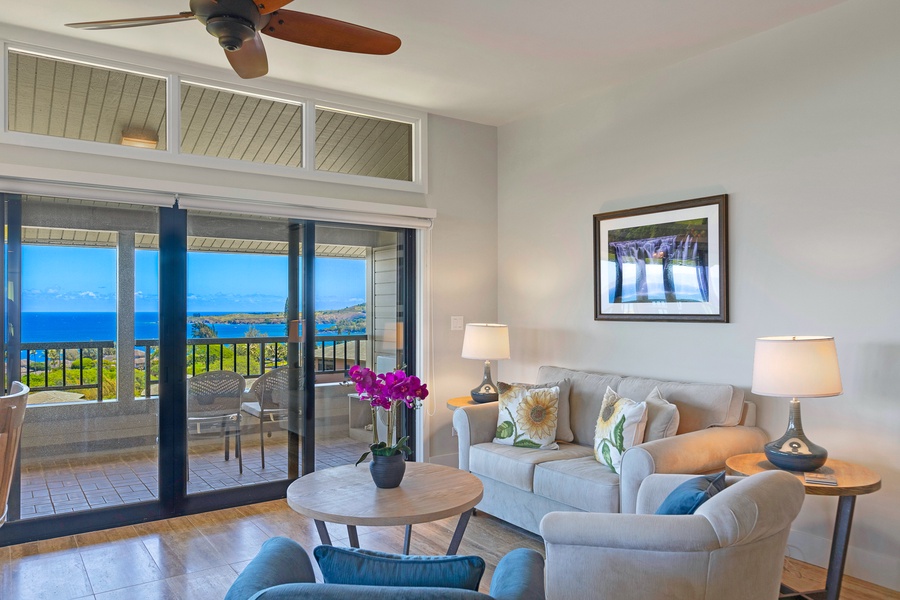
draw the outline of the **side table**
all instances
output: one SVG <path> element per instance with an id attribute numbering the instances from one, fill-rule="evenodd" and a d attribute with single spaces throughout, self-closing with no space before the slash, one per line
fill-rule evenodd
<path id="1" fill-rule="evenodd" d="M 470 406 L 478 404 L 469 396 L 463 396 L 459 397 L 453 398 L 447 401 L 446 405 L 450 410 L 454 411 L 458 408 L 466 406 Z"/>
<path id="2" fill-rule="evenodd" d="M 800 593 L 782 584 L 782 598 L 794 598 L 806 600 L 835 600 L 839 598 L 856 498 L 857 496 L 874 492 L 881 488 L 881 478 L 877 473 L 863 466 L 829 458 L 817 473 L 832 475 L 837 479 L 837 485 L 827 485 L 806 483 L 803 473 L 793 473 L 804 484 L 806 495 L 831 496 L 839 496 L 838 506 L 827 573 L 825 589 Z M 755 453 L 734 456 L 726 460 L 726 467 L 731 475 L 750 475 L 768 470 L 778 470 L 775 466 L 767 460 L 764 453 Z"/>

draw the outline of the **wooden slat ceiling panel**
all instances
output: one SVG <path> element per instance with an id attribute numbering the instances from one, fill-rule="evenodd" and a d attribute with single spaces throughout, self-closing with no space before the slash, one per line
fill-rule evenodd
<path id="1" fill-rule="evenodd" d="M 162 79 L 19 53 L 9 52 L 9 129 L 16 131 L 106 143 L 119 144 L 123 134 L 158 139 L 157 148 L 165 150 L 166 82 Z"/>
<path id="2" fill-rule="evenodd" d="M 343 113 L 322 109 L 316 109 L 316 168 L 319 170 L 402 180 L 411 180 L 411 142 L 412 128 L 410 124 Z"/>
<path id="3" fill-rule="evenodd" d="M 114 144 L 119 144 L 124 133 L 130 137 L 157 138 L 157 149 L 166 149 L 166 81 L 162 79 L 15 52 L 9 52 L 9 129 L 16 131 Z M 299 168 L 302 161 L 302 106 L 189 84 L 181 84 L 181 151 L 185 153 Z M 411 166 L 412 128 L 410 124 L 322 109 L 316 109 L 316 168 L 325 171 L 410 181 L 412 177 Z"/>
<path id="4" fill-rule="evenodd" d="M 300 166 L 302 155 L 302 106 L 274 101 L 193 85 L 183 84 L 182 89 L 182 151 L 187 153 L 286 166 Z"/>

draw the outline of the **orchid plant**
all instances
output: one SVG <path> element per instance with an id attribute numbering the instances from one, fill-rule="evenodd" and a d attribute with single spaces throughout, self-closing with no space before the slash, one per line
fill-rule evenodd
<path id="1" fill-rule="evenodd" d="M 363 454 L 356 464 L 362 462 L 370 453 L 374 456 L 392 456 L 399 453 L 407 455 L 412 451 L 406 444 L 409 436 L 404 436 L 392 445 L 388 445 L 394 440 L 394 432 L 399 430 L 399 408 L 401 404 L 411 409 L 417 409 L 428 395 L 427 385 L 422 383 L 418 377 L 408 375 L 402 370 L 379 374 L 366 367 L 355 365 L 349 369 L 349 380 L 355 384 L 360 401 L 368 402 L 372 408 L 373 422 L 373 442 L 370 446 L 370 451 Z M 378 407 L 388 411 L 387 441 L 380 441 L 376 424 L 377 411 Z"/>

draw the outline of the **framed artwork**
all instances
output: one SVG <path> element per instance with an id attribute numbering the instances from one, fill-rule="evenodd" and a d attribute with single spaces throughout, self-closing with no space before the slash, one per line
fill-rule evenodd
<path id="1" fill-rule="evenodd" d="M 727 301 L 727 194 L 594 215 L 595 307 L 595 320 L 728 322 Z"/>

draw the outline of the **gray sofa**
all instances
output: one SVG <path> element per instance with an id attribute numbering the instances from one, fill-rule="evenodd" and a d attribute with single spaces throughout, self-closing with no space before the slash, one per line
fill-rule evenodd
<path id="1" fill-rule="evenodd" d="M 560 435 L 567 423 L 571 428 L 572 442 L 560 442 L 558 450 L 530 449 L 492 443 L 498 421 L 498 403 L 489 403 L 463 407 L 455 411 L 453 418 L 459 441 L 459 468 L 477 475 L 484 485 L 484 497 L 476 508 L 537 534 L 542 516 L 554 511 L 575 511 L 609 513 L 635 513 L 638 489 L 645 478 L 652 473 L 706 473 L 724 469 L 724 461 L 732 455 L 762 451 L 767 435 L 755 425 L 755 405 L 743 400 L 743 391 L 727 384 L 683 383 L 543 366 L 539 370 L 537 383 L 569 381 L 568 412 L 560 402 Z M 597 461 L 593 455 L 593 436 L 603 397 L 608 385 L 621 396 L 642 402 L 657 386 L 665 399 L 678 407 L 680 423 L 675 436 L 642 443 L 624 452 L 619 476 Z"/>

